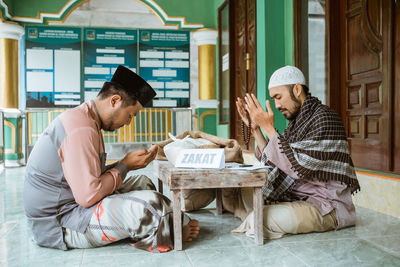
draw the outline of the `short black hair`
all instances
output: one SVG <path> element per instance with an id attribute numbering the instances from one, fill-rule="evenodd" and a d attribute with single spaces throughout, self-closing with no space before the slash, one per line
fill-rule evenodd
<path id="1" fill-rule="evenodd" d="M 123 88 L 123 87 L 114 82 L 105 82 L 103 85 L 102 89 L 100 91 L 97 96 L 101 99 L 104 99 L 112 95 L 116 94 L 120 96 L 122 100 L 123 104 L 123 106 L 126 106 L 135 105 L 137 101 L 137 97 Z"/>
<path id="2" fill-rule="evenodd" d="M 309 88 L 305 85 L 301 85 L 303 89 L 303 91 L 304 91 L 306 95 L 310 95 Z"/>
<path id="3" fill-rule="evenodd" d="M 306 95 L 310 95 L 311 93 L 309 92 L 309 88 L 305 85 L 301 84 L 302 87 L 304 92 Z M 288 88 L 291 93 L 293 89 L 296 84 L 291 84 L 286 87 Z"/>

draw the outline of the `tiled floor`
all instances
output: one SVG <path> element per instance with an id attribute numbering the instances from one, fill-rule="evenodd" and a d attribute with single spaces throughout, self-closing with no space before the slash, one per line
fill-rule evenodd
<path id="1" fill-rule="evenodd" d="M 254 240 L 242 235 L 233 234 L 229 232 L 241 222 L 228 213 L 218 217 L 212 205 L 207 209 L 189 214 L 200 221 L 201 231 L 198 238 L 193 242 L 184 244 L 184 251 L 159 254 L 153 254 L 133 248 L 126 241 L 105 247 L 92 249 L 78 249 L 67 251 L 62 251 L 38 247 L 31 242 L 31 234 L 24 215 L 22 199 L 23 183 L 25 168 L 7 168 L 0 176 L 0 266 L 147 266 L 278 266 L 400 266 L 400 219 L 393 218 L 364 208 L 357 208 L 357 226 L 339 231 L 292 236 L 273 241 L 268 241 L 262 246 L 255 246 Z M 152 178 L 152 166 L 140 171 Z"/>

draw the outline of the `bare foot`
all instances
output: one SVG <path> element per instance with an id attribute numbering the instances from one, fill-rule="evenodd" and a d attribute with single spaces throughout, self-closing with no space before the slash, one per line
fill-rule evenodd
<path id="1" fill-rule="evenodd" d="M 198 236 L 200 230 L 199 223 L 197 220 L 190 220 L 188 224 L 187 225 L 183 227 L 182 234 L 182 238 L 183 242 L 188 242 L 192 241 L 192 239 Z"/>

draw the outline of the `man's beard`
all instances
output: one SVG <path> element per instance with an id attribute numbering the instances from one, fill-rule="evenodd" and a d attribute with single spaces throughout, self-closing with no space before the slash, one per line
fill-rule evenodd
<path id="1" fill-rule="evenodd" d="M 102 129 L 105 131 L 113 131 L 112 126 L 111 124 L 106 124 L 108 125 L 104 124 L 103 125 Z"/>
<path id="2" fill-rule="evenodd" d="M 283 115 L 287 118 L 286 119 L 291 121 L 292 120 L 296 119 L 296 117 L 297 117 L 299 113 L 301 108 L 299 104 L 299 106 L 296 105 L 295 107 L 295 111 L 291 113 L 289 112 L 287 115 Z"/>
<path id="3" fill-rule="evenodd" d="M 290 96 L 292 100 L 294 103 L 294 111 L 286 116 L 285 115 L 286 119 L 291 120 L 289 121 L 296 119 L 296 118 L 300 112 L 301 108 L 301 104 L 300 100 L 298 100 L 295 96 L 292 89 L 291 91 L 290 89 Z"/>
<path id="4" fill-rule="evenodd" d="M 299 100 L 294 97 L 295 96 L 291 94 L 292 101 L 294 102 L 294 111 L 292 112 L 290 112 L 286 109 L 278 109 L 283 113 L 284 111 L 288 112 L 287 114 L 283 114 L 287 120 L 291 120 L 289 121 L 296 119 L 296 118 L 300 112 L 301 108 L 301 104 Z"/>

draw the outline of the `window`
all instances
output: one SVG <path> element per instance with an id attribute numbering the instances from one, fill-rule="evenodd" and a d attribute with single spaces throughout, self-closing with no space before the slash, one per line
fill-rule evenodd
<path id="1" fill-rule="evenodd" d="M 318 97 L 325 105 L 326 101 L 327 87 L 326 62 L 326 31 L 325 0 L 300 0 L 295 2 L 295 24 L 296 53 L 296 64 L 304 73 L 308 82 L 308 86 L 312 95 Z"/>

